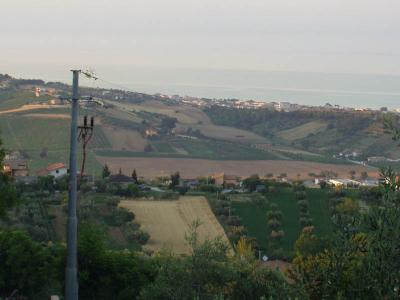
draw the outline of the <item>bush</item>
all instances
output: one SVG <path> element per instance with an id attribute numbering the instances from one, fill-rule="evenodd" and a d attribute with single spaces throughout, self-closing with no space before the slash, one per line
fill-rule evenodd
<path id="1" fill-rule="evenodd" d="M 281 211 L 277 210 L 272 210 L 267 212 L 267 220 L 271 220 L 274 219 L 281 221 L 282 219 L 282 215 Z"/>
<path id="2" fill-rule="evenodd" d="M 222 215 L 227 216 L 229 216 L 229 207 L 217 207 L 214 209 L 214 213 L 218 216 Z"/>
<path id="3" fill-rule="evenodd" d="M 89 183 L 82 183 L 81 185 L 80 183 L 80 187 L 79 189 L 82 193 L 86 193 L 92 190 L 92 185 Z"/>
<path id="4" fill-rule="evenodd" d="M 203 184 L 198 187 L 199 190 L 204 192 L 215 193 L 221 189 L 215 185 L 211 184 Z"/>
<path id="5" fill-rule="evenodd" d="M 293 186 L 293 190 L 296 192 L 305 191 L 305 186 L 302 184 L 296 184 Z"/>
<path id="6" fill-rule="evenodd" d="M 278 230 L 281 226 L 281 222 L 279 220 L 275 219 L 272 219 L 268 221 L 268 227 L 272 230 Z"/>
<path id="7" fill-rule="evenodd" d="M 295 197 L 297 201 L 301 200 L 306 199 L 306 193 L 303 191 L 298 191 L 295 193 Z"/>
<path id="8" fill-rule="evenodd" d="M 146 232 L 143 231 L 139 229 L 140 230 L 131 231 L 127 236 L 127 238 L 128 240 L 136 242 L 142 245 L 146 244 L 150 237 L 150 235 Z"/>
<path id="9" fill-rule="evenodd" d="M 283 230 L 276 230 L 278 231 L 273 230 L 272 229 L 270 237 L 271 235 L 271 237 L 275 242 L 279 241 L 283 238 L 285 234 Z"/>
<path id="10" fill-rule="evenodd" d="M 120 199 L 115 197 L 110 197 L 105 200 L 105 204 L 110 207 L 117 207 L 120 201 Z"/>
<path id="11" fill-rule="evenodd" d="M 242 221 L 240 217 L 236 216 L 231 216 L 231 217 L 227 219 L 227 224 L 231 226 L 240 226 L 242 223 Z"/>
<path id="12" fill-rule="evenodd" d="M 306 200 L 300 200 L 299 202 L 298 200 L 298 205 L 301 212 L 306 212 L 308 209 L 308 201 Z"/>
<path id="13" fill-rule="evenodd" d="M 312 226 L 312 219 L 310 218 L 302 217 L 299 219 L 301 227 L 307 227 Z"/>
<path id="14" fill-rule="evenodd" d="M 140 191 L 137 185 L 135 184 L 129 184 L 125 190 L 124 195 L 128 197 L 135 197 L 139 196 L 140 192 Z"/>
<path id="15" fill-rule="evenodd" d="M 161 193 L 160 198 L 160 199 L 165 200 L 177 200 L 179 198 L 179 194 L 178 194 L 174 192 L 163 192 L 165 193 Z"/>
<path id="16" fill-rule="evenodd" d="M 255 205 L 262 206 L 262 205 L 267 203 L 268 202 L 266 197 L 258 194 L 252 196 L 251 200 Z"/>

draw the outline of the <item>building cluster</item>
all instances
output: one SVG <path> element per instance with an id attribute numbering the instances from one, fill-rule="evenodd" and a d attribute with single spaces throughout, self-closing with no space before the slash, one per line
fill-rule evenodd
<path id="1" fill-rule="evenodd" d="M 158 94 L 153 95 L 164 101 L 172 101 L 176 103 L 181 103 L 191 105 L 202 108 L 206 107 L 217 106 L 241 109 L 269 109 L 282 112 L 288 112 L 301 110 L 304 111 L 361 111 L 370 112 L 374 110 L 368 108 L 354 108 L 327 103 L 324 105 L 318 106 L 302 105 L 285 101 L 271 101 L 269 102 L 265 101 L 230 99 L 220 99 L 214 98 L 212 99 L 188 96 L 172 95 Z"/>
<path id="2" fill-rule="evenodd" d="M 65 164 L 60 162 L 51 164 L 39 170 L 32 175 L 28 166 L 28 162 L 19 151 L 13 151 L 13 152 L 6 154 L 3 163 L 3 168 L 2 172 L 8 175 L 14 179 L 18 183 L 23 183 L 28 184 L 35 183 L 39 177 L 46 176 L 52 176 L 56 179 L 60 178 L 68 174 L 68 170 Z"/>

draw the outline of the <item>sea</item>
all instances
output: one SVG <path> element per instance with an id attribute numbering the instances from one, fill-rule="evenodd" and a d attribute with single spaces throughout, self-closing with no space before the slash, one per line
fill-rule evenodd
<path id="1" fill-rule="evenodd" d="M 119 66 L 113 67 L 104 67 L 94 68 L 95 73 L 101 79 L 95 82 L 82 78 L 81 85 L 112 88 L 124 88 L 134 91 L 152 94 L 159 93 L 163 94 L 212 98 L 230 98 L 270 102 L 275 101 L 285 101 L 298 104 L 319 106 L 327 104 L 358 108 L 368 108 L 377 109 L 384 107 L 391 109 L 400 108 L 400 75 L 360 74 L 349 74 L 314 72 L 264 71 L 249 70 L 196 69 L 151 68 Z M 0 69 L 0 72 L 24 78 L 41 78 L 45 80 L 58 81 L 69 83 L 70 79 L 69 69 L 52 69 L 46 72 L 46 68 L 38 68 L 26 70 L 20 68 L 15 72 Z"/>

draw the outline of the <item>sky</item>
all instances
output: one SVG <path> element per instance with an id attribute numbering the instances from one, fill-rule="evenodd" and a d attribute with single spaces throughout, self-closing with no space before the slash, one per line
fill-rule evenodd
<path id="1" fill-rule="evenodd" d="M 47 79 L 64 79 L 71 75 L 65 71 L 75 67 L 93 69 L 107 77 L 118 80 L 118 72 L 124 73 L 125 82 L 129 81 L 129 70 L 149 72 L 160 70 L 166 73 L 171 69 L 171 76 L 165 80 L 165 84 L 185 81 L 173 70 L 227 70 L 238 71 L 243 70 L 400 75 L 400 0 L 336 0 L 332 1 L 310 0 L 90 0 L 2 0 L 0 12 L 0 72 L 23 77 L 35 76 Z M 149 83 L 150 78 L 145 77 L 142 83 Z"/>

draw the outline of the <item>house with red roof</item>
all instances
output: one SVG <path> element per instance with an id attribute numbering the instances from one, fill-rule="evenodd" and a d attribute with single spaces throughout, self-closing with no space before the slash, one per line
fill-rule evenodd
<path id="1" fill-rule="evenodd" d="M 40 176 L 52 176 L 57 179 L 66 175 L 67 175 L 68 171 L 68 170 L 65 164 L 63 163 L 56 163 L 49 165 L 45 168 L 41 169 L 42 170 L 37 171 L 37 175 Z"/>

